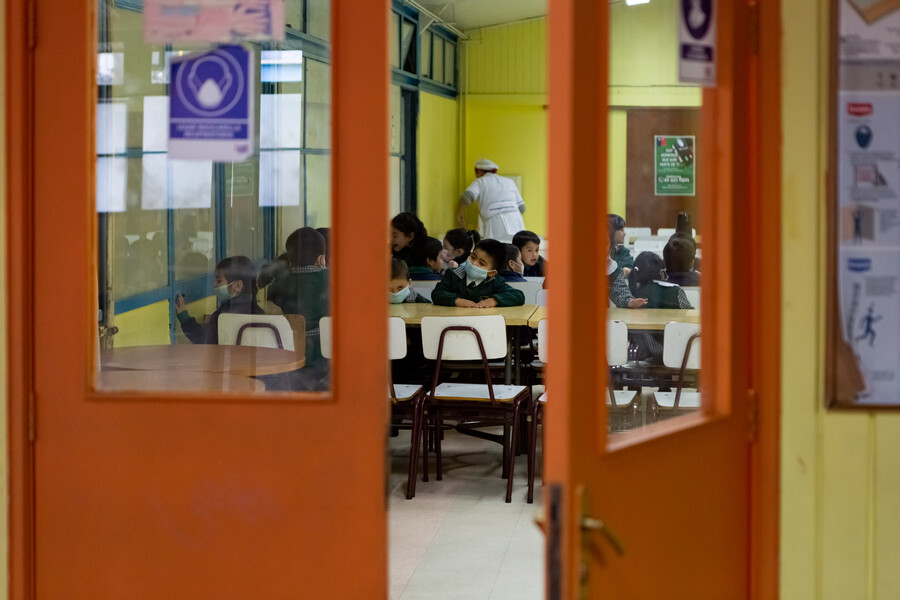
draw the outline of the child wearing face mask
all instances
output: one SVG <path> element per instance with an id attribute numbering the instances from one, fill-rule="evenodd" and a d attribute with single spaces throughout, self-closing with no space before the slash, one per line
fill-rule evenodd
<path id="1" fill-rule="evenodd" d="M 426 298 L 416 293 L 415 289 L 411 286 L 412 280 L 410 276 L 410 269 L 404 261 L 392 257 L 391 262 L 391 277 L 388 288 L 389 296 L 389 301 L 391 304 L 410 303 L 432 303 Z"/>
<path id="2" fill-rule="evenodd" d="M 499 276 L 508 282 L 527 282 L 523 275 L 524 269 L 524 264 L 521 257 L 521 253 L 517 246 L 510 244 L 505 244 L 506 252 L 506 261 L 503 269 L 499 269 Z"/>
<path id="3" fill-rule="evenodd" d="M 477 244 L 466 262 L 455 269 L 447 269 L 441 281 L 437 283 L 432 293 L 432 302 L 437 305 L 477 308 L 489 308 L 499 306 L 516 306 L 523 305 L 525 300 L 523 292 L 510 286 L 502 277 L 498 277 L 498 270 L 506 263 L 506 250 L 504 244 L 494 239 L 484 239 Z"/>
<path id="4" fill-rule="evenodd" d="M 183 294 L 177 294 L 175 301 L 176 314 L 183 332 L 193 344 L 218 344 L 218 316 L 224 313 L 247 314 L 264 314 L 256 300 L 256 272 L 250 259 L 244 256 L 236 256 L 223 259 L 217 265 L 214 272 L 214 289 L 220 307 L 211 316 L 207 323 L 201 325 L 188 312 Z"/>
<path id="5" fill-rule="evenodd" d="M 325 267 L 325 239 L 317 230 L 305 226 L 293 232 L 286 241 L 289 271 L 276 277 L 269 287 L 268 296 L 269 300 L 281 308 L 284 314 L 299 314 L 304 317 L 306 324 L 306 363 L 304 370 L 309 372 L 309 367 L 321 364 L 325 361 L 321 354 L 318 324 L 321 318 L 329 314 L 329 278 L 328 271 Z"/>

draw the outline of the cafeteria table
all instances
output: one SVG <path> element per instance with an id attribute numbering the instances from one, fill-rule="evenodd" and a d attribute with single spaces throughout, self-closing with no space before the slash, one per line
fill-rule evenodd
<path id="1" fill-rule="evenodd" d="M 101 352 L 101 366 L 103 370 L 111 369 L 147 371 L 160 371 L 168 373 L 196 373 L 200 372 L 225 373 L 232 376 L 247 377 L 285 373 L 302 368 L 305 364 L 305 357 L 290 350 L 244 346 L 193 344 L 139 346 L 109 349 Z"/>
<path id="2" fill-rule="evenodd" d="M 262 381 L 248 377 L 238 376 L 224 373 L 204 372 L 132 370 L 131 370 L 110 370 L 98 372 L 96 380 L 97 391 L 107 392 L 264 392 L 266 388 Z"/>
<path id="3" fill-rule="evenodd" d="M 630 330 L 642 330 L 661 331 L 665 329 L 665 325 L 670 322 L 691 323 L 700 324 L 700 311 L 695 309 L 650 309 L 640 308 L 636 309 L 622 308 L 609 308 L 607 314 L 608 320 L 624 321 Z M 548 313 L 546 307 L 538 307 L 528 320 L 528 325 L 533 328 L 537 327 L 540 320 L 547 318 Z"/>

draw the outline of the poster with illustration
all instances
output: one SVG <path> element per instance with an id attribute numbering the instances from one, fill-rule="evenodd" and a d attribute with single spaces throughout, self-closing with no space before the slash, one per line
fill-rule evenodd
<path id="1" fill-rule="evenodd" d="M 833 282 L 829 314 L 830 406 L 900 406 L 900 234 L 900 0 L 839 0 L 838 92 L 834 101 L 835 137 L 832 150 L 837 156 L 830 222 L 836 252 L 832 253 Z"/>
<path id="2" fill-rule="evenodd" d="M 655 196 L 694 196 L 696 176 L 695 169 L 695 136 L 654 135 L 654 168 Z"/>

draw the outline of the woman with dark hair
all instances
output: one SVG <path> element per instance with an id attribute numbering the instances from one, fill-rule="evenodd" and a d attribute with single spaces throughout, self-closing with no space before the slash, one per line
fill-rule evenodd
<path id="1" fill-rule="evenodd" d="M 391 220 L 391 247 L 393 257 L 403 261 L 412 267 L 412 252 L 413 246 L 423 243 L 428 235 L 425 227 L 421 220 L 412 213 L 405 212 L 397 215 Z"/>
<path id="2" fill-rule="evenodd" d="M 218 344 L 218 316 L 224 313 L 247 314 L 263 314 L 264 312 L 257 303 L 256 298 L 257 289 L 255 269 L 250 259 L 245 256 L 227 257 L 217 264 L 214 274 L 214 291 L 219 303 L 219 307 L 205 324 L 201 324 L 188 314 L 184 296 L 179 293 L 175 300 L 176 315 L 184 333 L 193 344 Z"/>
<path id="3" fill-rule="evenodd" d="M 621 269 L 630 269 L 633 264 L 633 259 L 631 254 L 625 243 L 625 221 L 621 216 L 614 214 L 608 214 L 609 236 L 609 257 L 613 259 Z M 629 273 L 625 271 L 626 276 Z"/>

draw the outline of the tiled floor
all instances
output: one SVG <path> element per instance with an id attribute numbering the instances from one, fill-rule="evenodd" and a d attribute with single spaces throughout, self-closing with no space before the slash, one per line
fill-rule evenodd
<path id="1" fill-rule="evenodd" d="M 517 459 L 512 504 L 504 503 L 506 482 L 500 476 L 501 447 L 494 443 L 448 431 L 443 442 L 444 472 L 442 481 L 435 481 L 433 454 L 431 462 L 431 480 L 427 483 L 418 480 L 415 499 L 405 499 L 406 472 L 408 461 L 409 431 L 401 431 L 399 437 L 390 439 L 391 474 L 389 507 L 390 543 L 390 599 L 395 600 L 445 599 L 460 600 L 537 600 L 543 597 L 543 537 L 533 520 L 533 515 L 540 507 L 541 492 L 539 474 L 536 483 L 534 504 L 526 504 L 526 464 L 524 455 Z"/>

